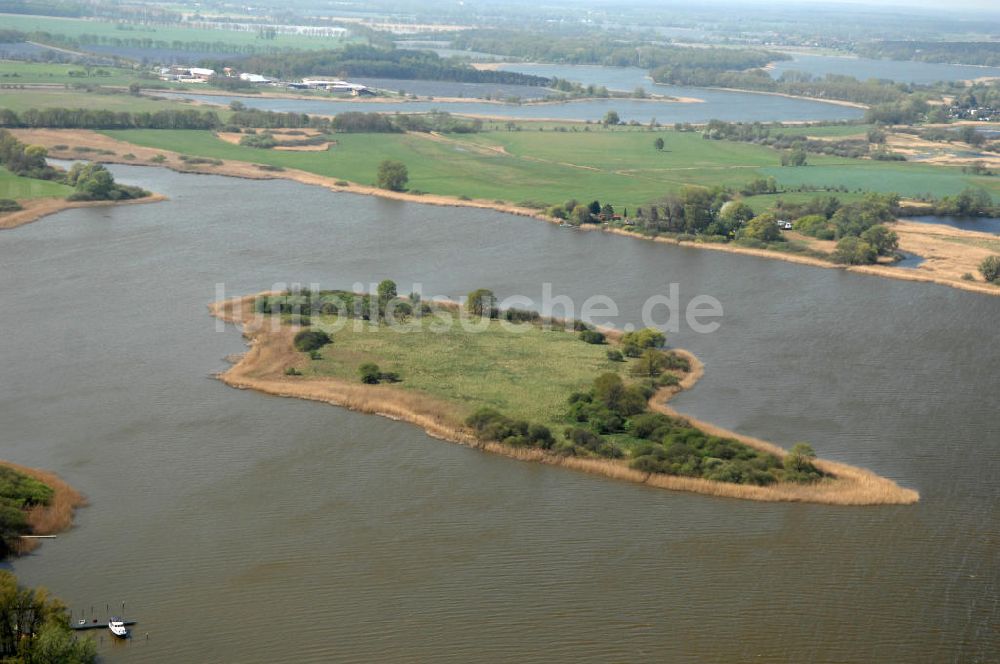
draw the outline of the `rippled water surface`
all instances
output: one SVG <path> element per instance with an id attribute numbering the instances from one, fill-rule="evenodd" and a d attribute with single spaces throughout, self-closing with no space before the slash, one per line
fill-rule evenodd
<path id="1" fill-rule="evenodd" d="M 996 403 L 1000 300 L 957 290 L 563 229 L 489 211 L 424 206 L 339 194 L 286 182 L 256 182 L 115 166 L 117 177 L 170 195 L 168 203 L 67 212 L 1 235 L 0 449 L 5 459 L 56 470 L 90 497 L 77 528 L 10 566 L 25 583 L 46 585 L 79 612 L 127 601 L 127 612 L 140 619 L 131 644 L 100 644 L 111 662 L 553 661 L 988 662 L 999 652 L 1000 426 Z M 491 456 L 429 438 L 413 426 L 322 405 L 230 389 L 210 377 L 245 347 L 236 329 L 218 330 L 205 309 L 223 282 L 227 294 L 250 293 L 290 279 L 344 288 L 388 277 L 406 291 L 418 281 L 429 294 L 458 295 L 480 286 L 540 298 L 543 281 L 576 299 L 599 292 L 616 298 L 623 323 L 637 320 L 643 300 L 677 282 L 682 303 L 700 293 L 715 295 L 726 308 L 722 329 L 714 334 L 675 333 L 670 340 L 697 353 L 708 366 L 704 379 L 675 403 L 687 413 L 786 445 L 808 439 L 823 456 L 871 468 L 923 494 L 916 506 L 859 508 L 750 503 L 663 491 Z"/>

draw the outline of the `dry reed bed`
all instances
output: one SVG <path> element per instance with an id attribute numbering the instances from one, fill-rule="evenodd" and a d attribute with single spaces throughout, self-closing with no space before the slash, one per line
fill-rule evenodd
<path id="1" fill-rule="evenodd" d="M 67 530 L 71 527 L 76 509 L 87 504 L 85 497 L 54 473 L 5 461 L 0 461 L 2 465 L 38 480 L 52 488 L 54 492 L 51 503 L 46 506 L 37 506 L 28 510 L 27 521 L 33 535 L 51 535 Z M 18 553 L 22 554 L 34 550 L 38 544 L 38 540 L 23 539 L 19 541 Z"/>
<path id="2" fill-rule="evenodd" d="M 782 484 L 764 487 L 733 484 L 702 479 L 646 473 L 629 468 L 626 462 L 603 459 L 558 456 L 539 449 L 513 448 L 500 443 L 479 441 L 453 413 L 453 409 L 448 403 L 426 395 L 387 385 L 368 386 L 330 378 L 318 379 L 286 378 L 283 370 L 299 358 L 291 343 L 297 327 L 273 324 L 273 318 L 255 319 L 253 304 L 258 294 L 214 303 L 209 308 L 211 313 L 222 320 L 241 327 L 251 349 L 232 367 L 217 377 L 226 384 L 241 389 L 251 389 L 276 396 L 291 397 L 324 402 L 357 411 L 409 422 L 420 427 L 431 436 L 515 459 L 547 464 L 666 489 L 701 493 L 721 497 L 774 502 L 802 502 L 841 505 L 913 504 L 919 500 L 919 494 L 864 469 L 832 461 L 816 460 L 816 466 L 835 477 L 812 485 Z M 691 362 L 691 370 L 676 387 L 662 389 L 649 401 L 652 410 L 684 419 L 707 434 L 733 438 L 753 448 L 773 454 L 784 455 L 785 450 L 769 442 L 735 433 L 679 414 L 665 404 L 673 395 L 694 386 L 704 373 L 704 366 L 691 352 L 676 350 Z"/>

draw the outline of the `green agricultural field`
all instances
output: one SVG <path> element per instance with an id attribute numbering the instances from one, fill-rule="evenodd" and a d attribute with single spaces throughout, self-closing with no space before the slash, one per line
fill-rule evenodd
<path id="1" fill-rule="evenodd" d="M 842 186 L 853 191 L 897 192 L 904 196 L 917 196 L 928 193 L 937 196 L 956 194 L 969 186 L 985 189 L 995 196 L 1000 195 L 1000 177 L 977 177 L 963 174 L 960 167 L 949 167 L 907 162 L 881 162 L 866 160 L 843 160 L 836 165 L 828 165 L 810 155 L 809 166 L 798 168 L 773 167 L 761 170 L 766 175 L 776 177 L 781 184 L 788 187 L 809 186 Z"/>
<path id="2" fill-rule="evenodd" d="M 336 48 L 345 42 L 341 39 L 330 37 L 314 37 L 303 35 L 278 35 L 273 39 L 261 40 L 255 31 L 243 31 L 186 27 L 171 25 L 138 24 L 91 19 L 62 18 L 30 15 L 13 15 L 7 14 L 2 17 L 4 29 L 15 30 L 28 33 L 35 32 L 47 32 L 77 38 L 84 34 L 119 39 L 144 39 L 169 42 L 219 42 L 235 46 L 252 46 L 262 49 L 299 50 Z"/>
<path id="3" fill-rule="evenodd" d="M 369 362 L 377 363 L 382 371 L 397 371 L 402 379 L 398 387 L 423 393 L 459 406 L 463 418 L 480 407 L 491 407 L 509 416 L 545 425 L 560 433 L 566 425 L 567 399 L 572 392 L 587 390 L 597 376 L 606 372 L 623 372 L 629 364 L 609 361 L 606 356 L 608 346 L 584 343 L 576 334 L 557 327 L 547 331 L 538 326 L 527 324 L 515 326 L 492 321 L 480 332 L 472 333 L 464 329 L 450 313 L 441 311 L 442 320 L 435 315 L 409 321 L 416 329 L 404 332 L 386 325 L 370 326 L 363 321 L 313 316 L 313 329 L 330 330 L 334 342 L 320 351 L 322 360 L 309 360 L 300 365 L 305 376 L 335 377 L 354 383 L 359 382 L 359 365 Z M 484 372 L 483 366 L 501 370 Z M 444 332 L 434 331 L 435 327 L 445 328 Z"/>
<path id="4" fill-rule="evenodd" d="M 225 107 L 214 107 L 197 106 L 189 102 L 153 98 L 148 94 L 138 97 L 130 95 L 123 91 L 109 91 L 105 94 L 87 93 L 69 90 L 39 90 L 35 89 L 19 90 L 0 90 L 0 108 L 7 108 L 19 113 L 32 108 L 42 109 L 49 108 L 81 108 L 91 110 L 103 110 L 137 112 L 154 112 L 160 110 L 180 110 L 196 108 L 200 110 L 213 110 L 222 118 L 228 117 L 230 111 Z"/>
<path id="5" fill-rule="evenodd" d="M 609 202 L 619 209 L 649 203 L 686 185 L 740 187 L 754 178 L 774 176 L 780 185 L 790 188 L 846 187 L 853 197 L 862 191 L 897 192 L 910 196 L 926 193 L 937 195 L 953 194 L 968 186 L 984 187 L 999 194 L 1000 178 L 971 177 L 957 169 L 901 162 L 881 162 L 812 155 L 806 168 L 779 167 L 779 154 L 770 148 L 744 143 L 704 140 L 697 133 L 655 132 L 636 130 L 594 130 L 590 131 L 489 131 L 478 134 L 435 136 L 423 134 L 338 134 L 337 144 L 328 152 L 279 152 L 242 147 L 223 142 L 209 132 L 141 130 L 107 132 L 111 136 L 142 145 L 197 156 L 270 164 L 373 185 L 377 167 L 383 159 L 396 159 L 408 165 L 411 189 L 430 193 L 511 202 L 534 201 L 555 204 L 570 198 Z M 656 136 L 664 137 L 666 149 L 658 152 L 652 145 Z M 811 193 L 795 191 L 788 196 L 809 197 Z"/>
<path id="6" fill-rule="evenodd" d="M 20 200 L 38 198 L 65 197 L 73 192 L 73 188 L 59 183 L 17 176 L 4 168 L 0 167 L 0 198 Z"/>
<path id="7" fill-rule="evenodd" d="M 138 74 L 135 70 L 108 66 L 96 67 L 86 67 L 72 64 L 38 63 L 4 60 L 0 60 L 0 85 L 61 84 L 81 84 L 107 86 L 127 86 L 138 79 Z"/>

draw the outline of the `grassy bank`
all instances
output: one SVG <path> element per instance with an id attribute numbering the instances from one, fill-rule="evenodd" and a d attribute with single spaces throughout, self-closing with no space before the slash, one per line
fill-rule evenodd
<path id="1" fill-rule="evenodd" d="M 607 351 L 622 348 L 612 339 L 610 345 L 589 344 L 563 328 L 548 330 L 529 323 L 511 329 L 495 320 L 476 333 L 448 323 L 437 333 L 430 329 L 456 313 L 421 319 L 409 333 L 355 319 L 314 314 L 309 330 L 328 330 L 334 340 L 311 355 L 297 350 L 294 343 L 301 327 L 255 313 L 256 296 L 213 304 L 213 314 L 242 326 L 251 343 L 251 351 L 220 379 L 233 386 L 279 395 L 327 402 L 415 423 L 434 436 L 512 457 L 571 468 L 659 487 L 758 500 L 804 501 L 837 504 L 912 503 L 918 495 L 863 470 L 816 460 L 818 480 L 792 481 L 784 449 L 718 430 L 704 433 L 686 419 L 655 412 L 659 402 L 695 383 L 702 370 L 696 358 L 676 350 L 686 366 L 670 372 L 675 377 L 658 390 L 649 389 L 653 411 L 643 402 L 624 423 L 609 424 L 607 409 L 601 406 L 600 380 L 621 381 L 626 394 L 645 389 L 634 368 L 643 360 L 610 361 Z M 729 463 L 725 459 L 771 470 L 770 481 L 715 479 L 717 470 Z M 379 364 L 375 374 L 392 378 L 379 384 L 365 384 L 359 377 L 371 363 Z M 491 424 L 518 429 L 512 420 L 524 420 L 522 433 L 493 437 Z M 552 433 L 547 443 L 538 443 L 534 433 L 539 426 Z M 493 413 L 491 423 L 481 430 L 484 413 Z M 681 454 L 688 464 L 671 465 Z"/>
<path id="2" fill-rule="evenodd" d="M 0 199 L 10 199 L 19 200 L 58 197 L 66 197 L 74 191 L 72 187 L 55 182 L 18 176 L 0 166 Z"/>

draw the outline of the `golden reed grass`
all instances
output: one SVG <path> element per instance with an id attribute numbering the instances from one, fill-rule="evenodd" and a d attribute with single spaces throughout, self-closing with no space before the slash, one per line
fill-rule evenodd
<path id="1" fill-rule="evenodd" d="M 27 511 L 27 521 L 33 535 L 52 535 L 69 529 L 72 525 L 76 509 L 86 505 L 86 499 L 76 490 L 54 473 L 0 460 L 0 464 L 38 480 L 52 488 L 54 492 L 50 505 L 33 507 Z M 18 554 L 27 553 L 37 547 L 39 541 L 30 539 L 20 539 L 17 549 Z"/>
<path id="2" fill-rule="evenodd" d="M 913 504 L 919 500 L 919 494 L 864 469 L 832 461 L 816 460 L 816 466 L 834 477 L 812 484 L 780 484 L 763 487 L 743 485 L 693 478 L 646 473 L 630 468 L 627 462 L 607 459 L 560 456 L 535 448 L 513 448 L 500 443 L 479 441 L 464 425 L 447 402 L 419 393 L 387 385 L 368 386 L 331 378 L 315 379 L 287 378 L 284 369 L 301 358 L 293 349 L 292 338 L 298 327 L 257 324 L 252 303 L 258 295 L 213 303 L 209 308 L 214 316 L 242 327 L 250 348 L 237 364 L 217 377 L 226 384 L 241 389 L 251 389 L 272 395 L 320 401 L 362 412 L 409 422 L 420 427 L 431 436 L 519 460 L 536 462 L 672 490 L 695 492 L 721 497 L 763 501 L 802 502 L 841 505 Z M 673 395 L 694 385 L 704 373 L 704 365 L 691 352 L 675 350 L 691 362 L 691 371 L 684 376 L 678 386 L 661 389 L 650 401 L 650 407 L 657 412 L 684 419 L 707 434 L 733 438 L 758 450 L 782 456 L 787 452 L 772 443 L 740 434 L 679 414 L 666 404 Z"/>

